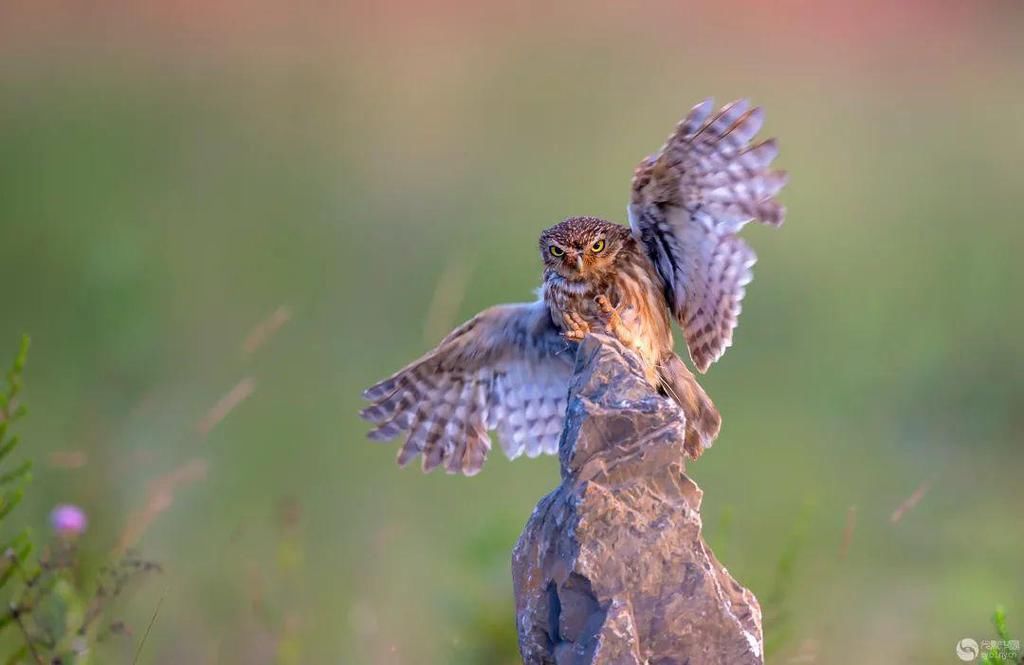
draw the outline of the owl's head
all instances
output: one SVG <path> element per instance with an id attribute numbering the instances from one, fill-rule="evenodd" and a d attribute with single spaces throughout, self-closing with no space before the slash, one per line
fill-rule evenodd
<path id="1" fill-rule="evenodd" d="M 614 269 L 617 256 L 631 238 L 629 228 L 594 217 L 571 217 L 541 233 L 539 244 L 545 267 L 570 281 L 583 281 L 601 277 Z"/>

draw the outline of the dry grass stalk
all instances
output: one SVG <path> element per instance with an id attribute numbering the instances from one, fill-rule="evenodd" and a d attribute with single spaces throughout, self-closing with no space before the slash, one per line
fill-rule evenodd
<path id="1" fill-rule="evenodd" d="M 206 478 L 208 464 L 206 460 L 199 458 L 194 458 L 152 481 L 149 486 L 145 505 L 130 516 L 118 540 L 115 552 L 121 554 L 136 545 L 149 527 L 157 517 L 171 507 L 176 491 L 185 486 Z"/>
<path id="2" fill-rule="evenodd" d="M 458 313 L 459 308 L 464 298 L 467 284 L 472 272 L 470 264 L 462 258 L 456 257 L 449 261 L 437 282 L 425 319 L 424 330 L 424 338 L 427 343 L 434 344 L 450 331 L 454 324 L 454 320 Z"/>
<path id="3" fill-rule="evenodd" d="M 898 523 L 903 517 L 919 503 L 929 490 L 935 479 L 933 478 L 924 482 L 903 502 L 894 510 L 890 517 L 890 522 L 894 524 Z"/>
<path id="4" fill-rule="evenodd" d="M 197 429 L 199 433 L 205 436 L 230 414 L 236 407 L 254 392 L 256 383 L 252 377 L 244 377 L 213 406 L 197 424 Z"/>
<path id="5" fill-rule="evenodd" d="M 52 467 L 72 470 L 84 467 L 88 462 L 88 455 L 85 451 L 79 450 L 69 450 L 67 451 L 53 451 L 48 456 L 48 462 Z"/>
<path id="6" fill-rule="evenodd" d="M 291 319 L 292 314 L 289 307 L 281 305 L 272 314 L 254 327 L 245 338 L 242 344 L 242 351 L 244 356 L 250 356 L 267 343 L 279 330 L 285 324 Z"/>
<path id="7" fill-rule="evenodd" d="M 856 526 L 857 518 L 857 506 L 853 505 L 848 508 L 842 543 L 839 554 L 839 560 L 844 561 L 848 554 Z"/>

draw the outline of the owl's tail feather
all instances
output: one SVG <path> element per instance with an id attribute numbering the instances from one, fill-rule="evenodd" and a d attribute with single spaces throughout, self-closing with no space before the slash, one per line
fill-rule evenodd
<path id="1" fill-rule="evenodd" d="M 717 409 L 691 372 L 677 355 L 668 352 L 662 359 L 658 366 L 658 371 L 664 392 L 678 403 L 686 418 L 684 447 L 688 455 L 693 459 L 698 458 L 704 450 L 712 445 L 720 430 L 721 418 Z"/>

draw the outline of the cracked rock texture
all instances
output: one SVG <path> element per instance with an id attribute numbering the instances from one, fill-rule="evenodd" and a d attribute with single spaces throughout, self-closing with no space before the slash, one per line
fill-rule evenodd
<path id="1" fill-rule="evenodd" d="M 701 538 L 701 489 L 685 474 L 682 415 L 676 405 L 647 385 L 637 359 L 612 338 L 591 334 L 580 345 L 560 451 L 562 483 L 538 504 L 515 547 L 512 564 L 520 648 L 526 665 L 644 665 L 763 664 L 761 613 L 757 599 L 730 576 Z"/>

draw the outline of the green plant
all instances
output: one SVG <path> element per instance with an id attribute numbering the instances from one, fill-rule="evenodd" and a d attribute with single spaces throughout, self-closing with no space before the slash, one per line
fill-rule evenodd
<path id="1" fill-rule="evenodd" d="M 27 408 L 18 401 L 23 384 L 22 377 L 30 344 L 29 337 L 23 336 L 19 351 L 5 377 L 5 384 L 0 391 L 0 524 L 6 521 L 12 511 L 21 501 L 24 495 L 24 488 L 31 476 L 31 461 L 27 460 L 8 470 L 9 459 L 20 443 L 20 438 L 11 432 L 11 426 L 27 414 Z M 34 572 L 29 570 L 29 558 L 34 548 L 27 529 L 23 528 L 12 538 L 6 541 L 2 547 L 4 568 L 0 574 L 0 591 L 4 591 L 10 586 L 15 574 L 20 572 L 25 580 L 30 579 Z M 15 624 L 24 630 L 20 602 L 10 602 L 8 611 L 0 617 L 0 632 Z M 8 659 L 9 663 L 16 662 L 31 650 L 30 640 L 26 640 Z"/>
<path id="2" fill-rule="evenodd" d="M 1017 641 L 1017 649 L 1007 649 L 1006 645 L 1012 641 L 1007 625 L 1005 609 L 1000 606 L 995 609 L 992 619 L 996 633 L 1001 643 L 1002 649 L 992 646 L 987 653 L 983 654 L 980 662 L 986 665 L 1016 665 L 1024 663 L 1024 655 L 1021 651 L 1019 641 Z"/>
<path id="3" fill-rule="evenodd" d="M 764 598 L 763 602 L 765 643 L 765 655 L 770 656 L 779 652 L 792 638 L 791 594 L 797 570 L 797 563 L 805 546 L 814 508 L 813 501 L 806 500 L 800 513 L 794 523 L 792 529 L 777 563 L 772 588 Z"/>
<path id="4" fill-rule="evenodd" d="M 65 506 L 54 512 L 55 538 L 34 557 L 35 547 L 29 530 L 23 527 L 3 545 L 0 575 L 0 591 L 6 602 L 0 618 L 0 636 L 14 647 L 3 662 L 9 665 L 26 662 L 42 665 L 88 665 L 97 644 L 109 636 L 125 632 L 124 623 L 108 618 L 110 606 L 132 581 L 142 575 L 159 569 L 158 565 L 128 553 L 100 570 L 98 576 L 90 586 L 83 585 L 78 555 L 77 536 L 84 527 L 84 514 L 77 507 Z M 31 459 L 14 464 L 9 461 L 20 442 L 19 437 L 11 432 L 11 426 L 27 414 L 27 408 L 18 402 L 23 385 L 23 374 L 30 344 L 26 335 L 0 390 L 0 527 L 5 525 L 13 510 L 23 498 L 26 485 L 31 479 Z"/>

